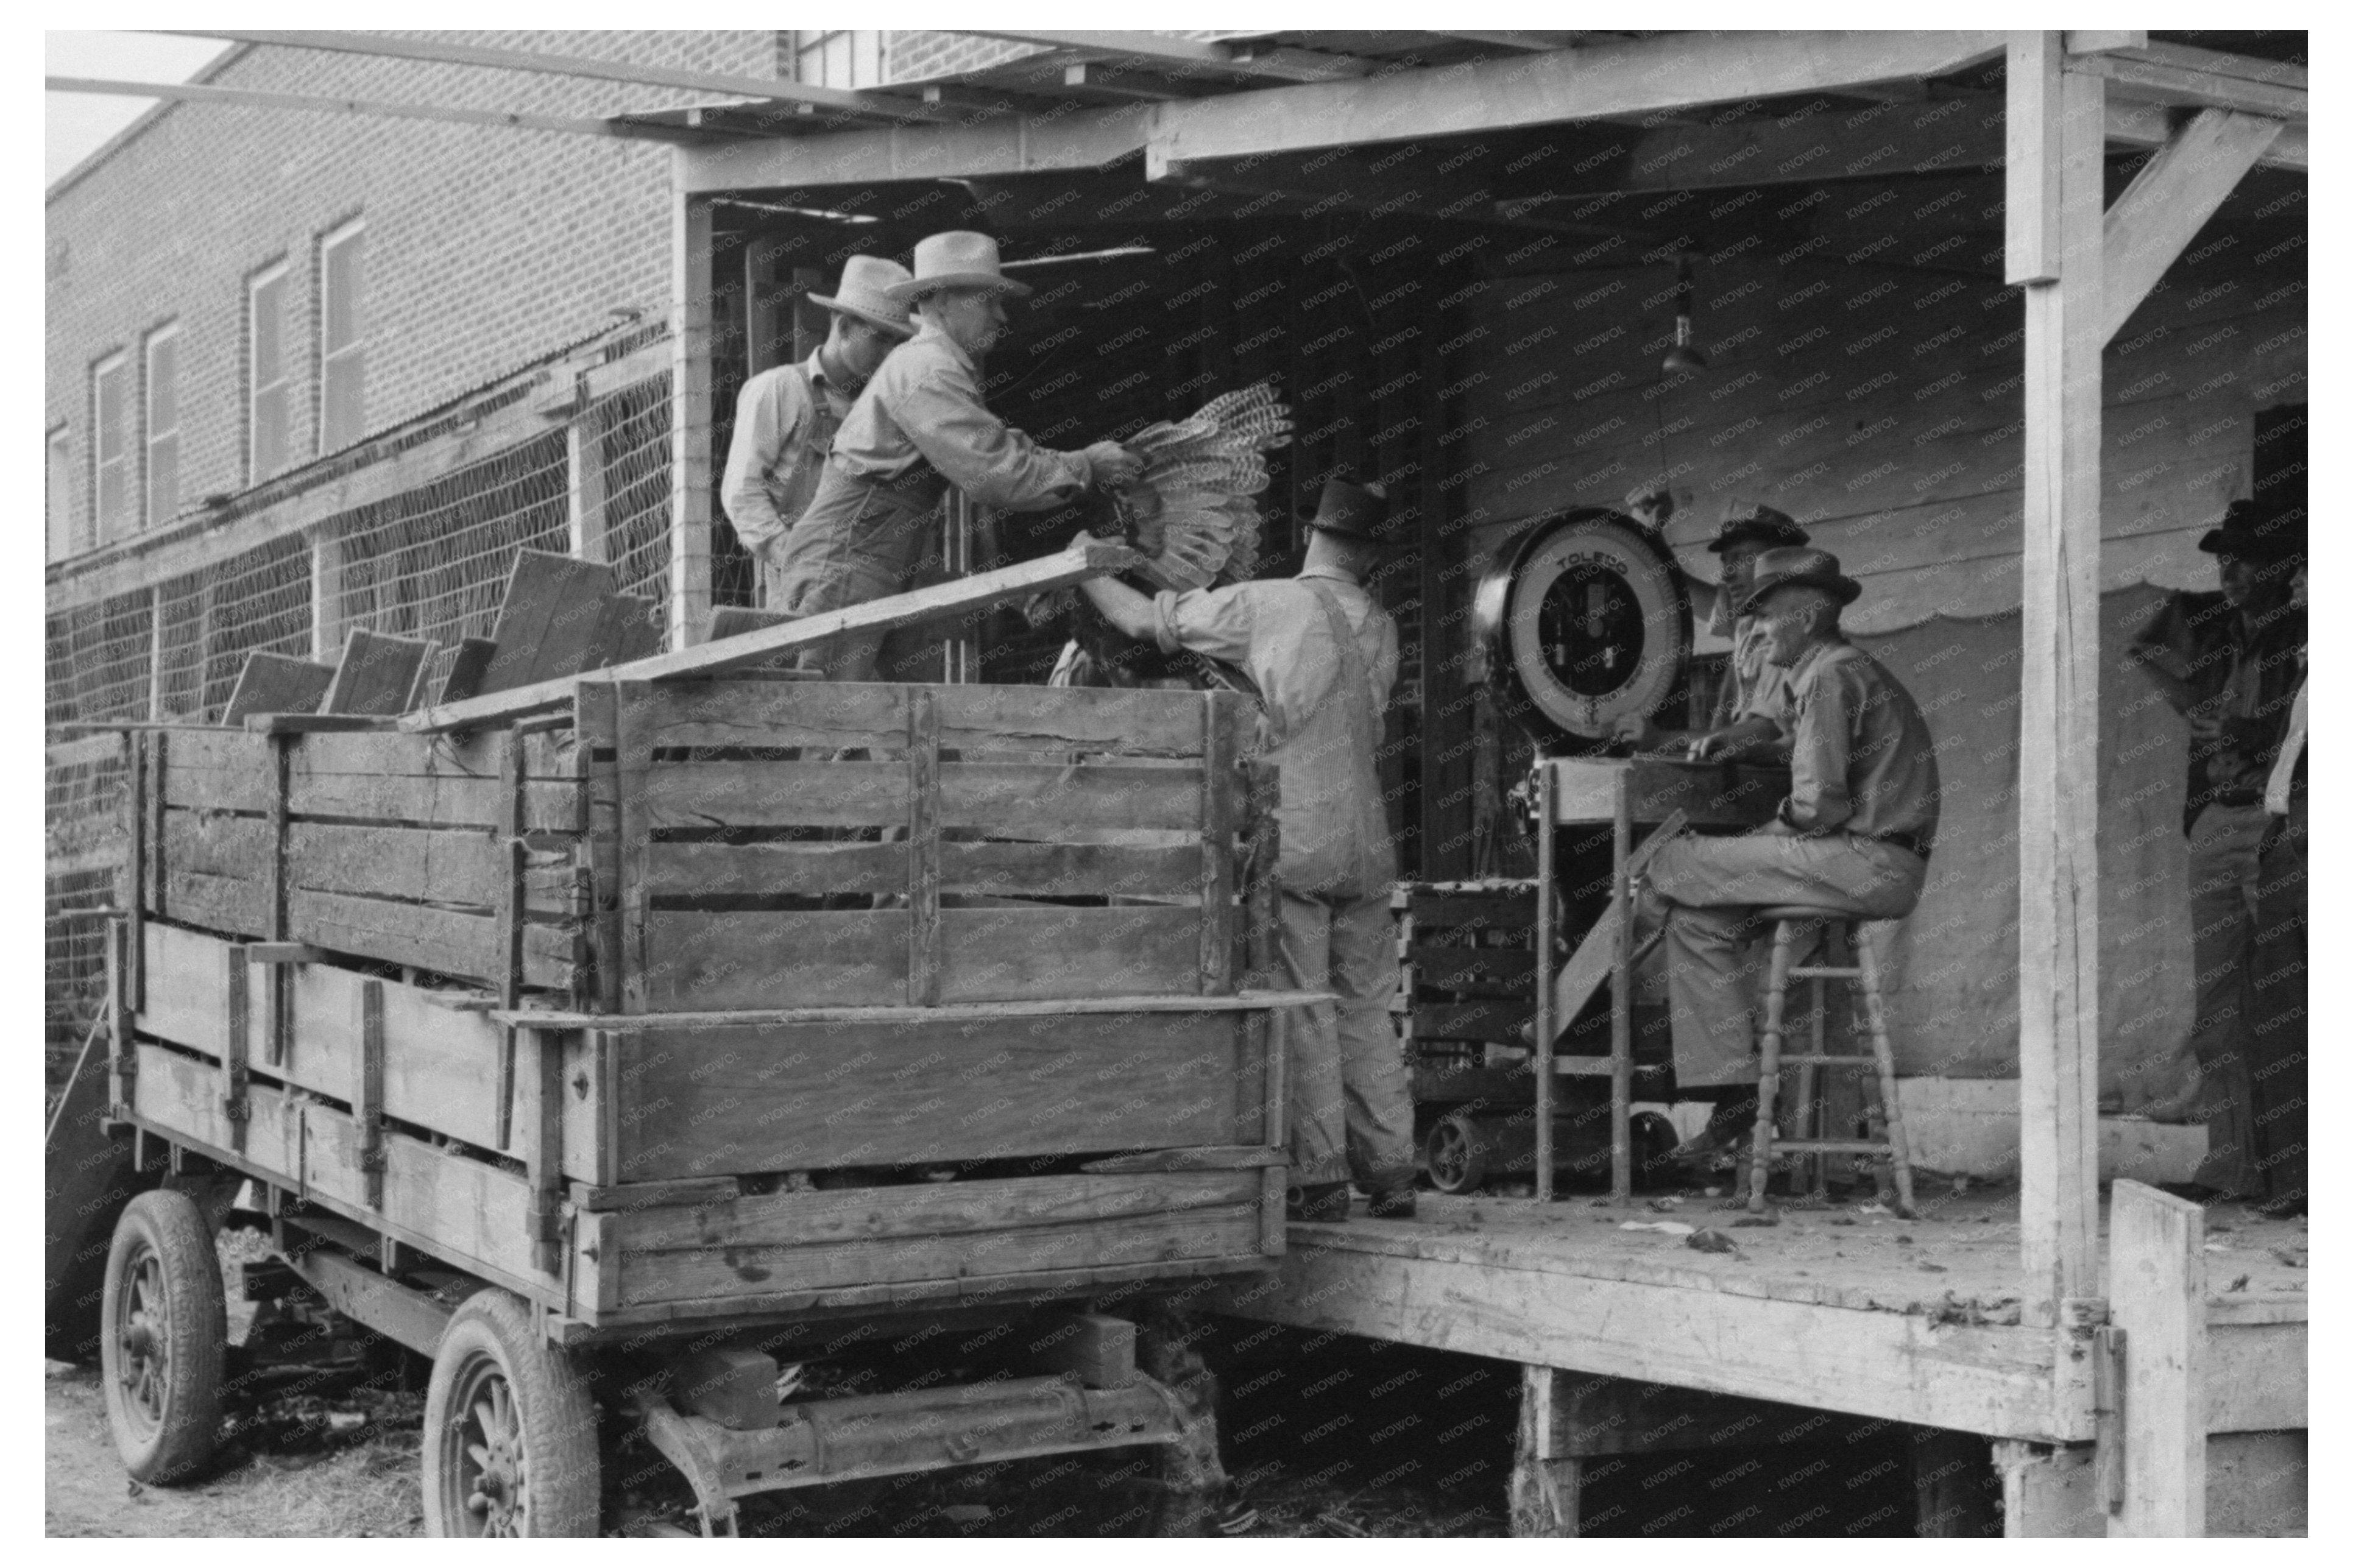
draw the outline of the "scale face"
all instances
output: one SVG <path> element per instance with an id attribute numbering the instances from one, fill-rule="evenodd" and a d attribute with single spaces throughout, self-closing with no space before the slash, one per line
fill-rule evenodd
<path id="1" fill-rule="evenodd" d="M 1687 660 L 1692 640 L 1688 603 L 1671 556 L 1636 524 L 1614 512 L 1588 510 L 1541 526 L 1524 541 L 1507 566 L 1490 577 L 1480 592 L 1481 629 L 1491 638 L 1492 672 L 1507 711 L 1541 738 L 1606 739 L 1620 718 L 1653 714 L 1664 704 Z"/>

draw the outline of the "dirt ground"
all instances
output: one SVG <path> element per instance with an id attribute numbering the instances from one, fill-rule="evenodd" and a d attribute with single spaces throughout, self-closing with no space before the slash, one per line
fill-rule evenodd
<path id="1" fill-rule="evenodd" d="M 45 1387 L 46 1533 L 52 1537 L 392 1537 L 418 1535 L 422 1526 L 415 1431 L 391 1430 L 370 1440 L 338 1448 L 307 1448 L 284 1443 L 232 1456 L 227 1467 L 203 1484 L 179 1489 L 144 1488 L 127 1477 L 110 1436 L 97 1369 L 47 1363 Z"/>

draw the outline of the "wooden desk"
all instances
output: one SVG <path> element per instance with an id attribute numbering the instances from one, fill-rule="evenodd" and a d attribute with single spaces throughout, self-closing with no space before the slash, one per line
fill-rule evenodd
<path id="1" fill-rule="evenodd" d="M 1612 1195 L 1620 1202 L 1631 1198 L 1630 1102 L 1633 1067 L 1630 1007 L 1633 935 L 1630 865 L 1636 854 L 1635 828 L 1680 817 L 1686 826 L 1756 826 L 1770 819 L 1788 787 L 1788 770 L 1642 756 L 1630 759 L 1558 758 L 1539 763 L 1537 776 L 1538 817 L 1535 1049 L 1534 1055 L 1536 1129 L 1535 1195 L 1540 1202 L 1553 1196 L 1552 1150 L 1556 1075 L 1610 1077 Z M 1552 963 L 1558 894 L 1555 871 L 1557 827 L 1611 826 L 1612 875 L 1609 910 L 1584 936 L 1569 963 L 1556 970 Z M 1611 986 L 1611 1050 L 1608 1059 L 1555 1058 L 1555 1042 L 1591 990 L 1593 966 L 1606 957 Z M 1565 980 L 1576 995 L 1562 994 Z"/>

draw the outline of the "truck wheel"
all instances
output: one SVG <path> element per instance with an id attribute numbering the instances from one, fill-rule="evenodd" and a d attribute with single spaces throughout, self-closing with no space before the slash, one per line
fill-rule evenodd
<path id="1" fill-rule="evenodd" d="M 437 1537 L 592 1537 L 597 1533 L 600 1477 L 595 1412 L 585 1380 L 567 1356 L 538 1337 L 526 1304 L 505 1289 L 487 1289 L 470 1297 L 452 1316 L 436 1354 L 426 1402 L 423 1491 L 426 1534 Z"/>
<path id="2" fill-rule="evenodd" d="M 132 1197 L 116 1225 L 107 1260 L 102 1296 L 101 1371 L 110 1423 L 122 1460 L 132 1478 L 145 1484 L 175 1485 L 196 1479 L 213 1457 L 218 1437 L 227 1334 L 224 1289 L 214 1238 L 195 1202 L 183 1192 L 155 1189 Z"/>
<path id="3" fill-rule="evenodd" d="M 1440 1193 L 1451 1194 L 1477 1192 L 1488 1172 L 1489 1143 L 1474 1118 L 1467 1112 L 1459 1110 L 1448 1113 L 1432 1125 L 1425 1143 L 1426 1161 L 1434 1188 Z"/>

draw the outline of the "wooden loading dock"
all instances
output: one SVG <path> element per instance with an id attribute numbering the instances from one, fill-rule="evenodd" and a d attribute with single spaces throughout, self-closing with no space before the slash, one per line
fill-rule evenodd
<path id="1" fill-rule="evenodd" d="M 1700 502 L 1741 492 L 1794 511 L 1866 582 L 1857 616 L 1941 730 L 1993 714 L 1946 833 L 2004 847 L 1942 856 L 1890 995 L 1902 1072 L 2014 1079 L 2020 1194 L 1956 1243 L 1957 1218 L 1917 1227 L 1942 1275 L 1819 1256 L 1802 1215 L 1716 1258 L 1618 1233 L 1626 1212 L 1435 1202 L 1422 1223 L 1297 1229 L 1278 1284 L 1221 1297 L 1235 1313 L 1505 1358 L 1530 1367 L 1524 1527 L 1573 1531 L 1576 1456 L 1570 1373 L 1919 1424 L 1996 1441 L 2009 1533 L 2179 1534 L 2275 1524 L 2208 1512 L 2209 1477 L 2264 1466 L 2299 1492 L 2306 1298 L 2257 1253 L 2207 1254 L 2197 1212 L 2135 1184 L 2105 1204 L 2095 1163 L 2100 1097 L 2156 1033 L 2187 1027 L 2181 869 L 2163 826 L 2179 753 L 2116 742 L 2137 692 L 2102 654 L 2103 593 L 2203 585 L 2192 541 L 2253 479 L 2252 429 L 2302 378 L 2301 283 L 2275 271 L 2302 232 L 2259 230 L 2300 199 L 2307 110 L 2300 68 L 2136 33 L 2050 31 L 1514 37 L 1514 53 L 1414 69 L 1445 35 L 1282 35 L 1265 45 L 1357 52 L 1341 69 L 1288 72 L 1272 53 L 1113 33 L 1020 34 L 1050 51 L 941 89 L 1041 100 L 971 125 L 758 136 L 677 153 L 678 426 L 722 409 L 745 365 L 712 348 L 713 322 L 839 246 L 894 254 L 931 228 L 985 226 L 1050 282 L 1019 331 L 1122 356 L 1010 379 L 1000 409 L 1049 439 L 1167 413 L 1196 389 L 1276 375 L 1298 411 L 1297 476 L 1344 467 L 1391 478 L 1415 510 L 1418 548 L 1382 589 L 1405 632 L 1405 742 L 1384 754 L 1410 877 L 1458 879 L 1493 822 L 1476 816 L 1474 705 L 1458 632 L 1481 566 L 1523 527 L 1662 471 Z M 1713 378 L 1670 384 L 1656 371 L 1678 258 L 1698 265 Z M 704 540 L 716 448 L 686 456 L 672 605 L 690 619 L 710 593 Z M 1986 658 L 1913 657 L 1898 633 L 1941 615 L 1998 617 Z M 2157 958 L 2102 942 L 2100 907 L 2117 897 Z M 760 217 L 763 205 L 853 215 L 857 230 Z M 1669 536 L 1700 576 L 1710 512 Z M 1003 519 L 997 542 L 1013 556 L 1051 546 Z M 1116 79 L 1142 101 L 1107 105 L 1090 85 Z M 1164 276 L 1134 250 L 1202 259 Z M 942 207 L 941 180 L 970 195 L 962 217 Z M 2181 258 L 2218 213 L 2233 227 Z"/>

